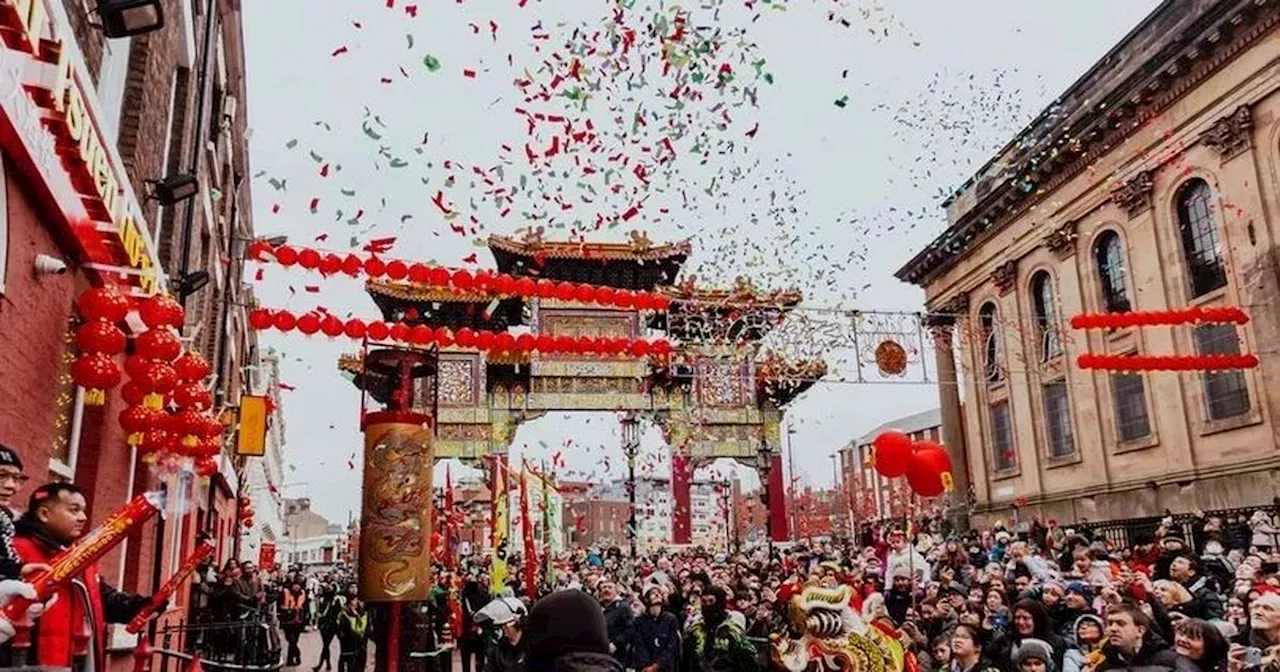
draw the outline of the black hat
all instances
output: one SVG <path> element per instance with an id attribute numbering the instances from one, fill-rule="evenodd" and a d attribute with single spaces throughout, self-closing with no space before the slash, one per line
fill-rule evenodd
<path id="1" fill-rule="evenodd" d="M 606 623 L 602 608 L 596 600 L 581 590 L 569 589 L 551 593 L 538 601 L 530 611 L 526 620 L 524 635 L 527 642 L 526 665 L 527 672 L 551 672 L 555 667 L 556 658 L 573 653 L 586 653 L 609 654 L 609 642 Z"/>
<path id="2" fill-rule="evenodd" d="M 21 459 L 15 450 L 5 445 L 0 444 L 0 466 L 10 466 L 15 467 L 20 470 L 24 468 Z"/>

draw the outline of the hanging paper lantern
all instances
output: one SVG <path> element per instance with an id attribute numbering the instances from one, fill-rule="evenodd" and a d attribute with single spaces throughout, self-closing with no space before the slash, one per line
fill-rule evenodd
<path id="1" fill-rule="evenodd" d="M 473 275 L 473 287 L 476 291 L 488 293 L 493 290 L 493 282 L 496 275 L 491 271 L 480 270 L 482 271 L 476 271 Z"/>
<path id="2" fill-rule="evenodd" d="M 575 353 L 579 352 L 576 339 L 566 335 L 555 337 L 555 344 L 553 348 L 554 352 L 569 353 Z"/>
<path id="3" fill-rule="evenodd" d="M 519 335 L 515 340 L 515 350 L 522 353 L 528 353 L 533 350 L 536 340 L 533 334 L 525 333 Z"/>
<path id="4" fill-rule="evenodd" d="M 465 291 L 471 289 L 475 283 L 475 278 L 467 269 L 460 269 L 453 272 L 451 279 L 451 283 L 457 289 Z"/>
<path id="5" fill-rule="evenodd" d="M 616 293 L 615 302 L 618 307 L 626 309 L 634 308 L 635 302 L 635 294 L 629 290 L 620 290 Z"/>
<path id="6" fill-rule="evenodd" d="M 335 254 L 330 253 L 326 255 L 321 262 L 319 267 L 322 274 L 326 276 L 334 275 L 342 270 L 342 258 Z"/>
<path id="7" fill-rule="evenodd" d="M 331 314 L 327 314 L 321 321 L 320 327 L 322 332 L 327 336 L 332 338 L 342 335 L 344 332 L 345 326 L 342 320 Z"/>
<path id="8" fill-rule="evenodd" d="M 500 294 L 508 295 L 514 292 L 516 283 L 515 279 L 506 273 L 497 275 L 492 284 L 494 291 Z"/>
<path id="9" fill-rule="evenodd" d="M 521 296 L 527 298 L 533 296 L 536 290 L 536 284 L 530 277 L 522 277 L 515 281 L 515 292 Z"/>
<path id="10" fill-rule="evenodd" d="M 922 441 L 915 444 L 914 450 L 907 472 L 908 483 L 914 492 L 925 497 L 935 497 L 949 490 L 952 479 L 952 466 L 949 456 L 941 445 L 931 441 Z"/>
<path id="11" fill-rule="evenodd" d="M 141 405 L 149 392 L 139 380 L 130 380 L 125 382 L 121 389 L 121 396 L 129 405 Z"/>
<path id="12" fill-rule="evenodd" d="M 400 321 L 390 325 L 389 332 L 391 339 L 401 342 L 405 342 L 408 340 L 409 332 L 409 327 Z"/>
<path id="13" fill-rule="evenodd" d="M 318 268 L 321 263 L 321 256 L 315 249 L 305 248 L 299 252 L 297 261 L 299 266 L 309 270 Z"/>
<path id="14" fill-rule="evenodd" d="M 287 267 L 291 266 L 297 262 L 298 258 L 298 252 L 288 245 L 281 245 L 275 249 L 276 260 L 281 265 Z"/>
<path id="15" fill-rule="evenodd" d="M 114 387 L 120 383 L 122 376 L 120 368 L 112 356 L 102 353 L 86 353 L 77 358 L 71 365 L 70 373 L 74 382 L 85 389 L 85 405 L 103 405 L 105 401 L 105 391 Z"/>
<path id="16" fill-rule="evenodd" d="M 889 430 L 876 437 L 873 442 L 873 451 L 874 467 L 879 474 L 888 478 L 894 478 L 905 474 L 909 466 L 912 455 L 912 443 L 909 437 L 900 431 L 894 430 Z"/>
<path id="17" fill-rule="evenodd" d="M 206 478 L 212 476 L 218 472 L 218 466 L 216 460 L 209 456 L 205 456 L 197 459 L 194 465 L 194 470 L 197 476 Z"/>
<path id="18" fill-rule="evenodd" d="M 356 277 L 363 271 L 364 261 L 358 256 L 351 252 L 344 260 L 342 267 L 343 272 L 352 277 Z"/>
<path id="19" fill-rule="evenodd" d="M 495 349 L 500 352 L 511 352 L 515 345 L 515 337 L 508 332 L 501 332 L 496 335 L 495 342 Z"/>
<path id="20" fill-rule="evenodd" d="M 184 353 L 172 363 L 175 372 L 180 380 L 188 382 L 201 380 L 210 374 L 211 368 L 207 360 L 200 353 L 189 351 Z"/>
<path id="21" fill-rule="evenodd" d="M 557 299 L 563 301 L 572 300 L 573 288 L 570 283 L 558 283 L 548 279 L 542 279 L 537 282 L 537 286 L 536 293 L 539 298 L 546 299 Z"/>
<path id="22" fill-rule="evenodd" d="M 256 330 L 264 330 L 270 328 L 274 323 L 274 316 L 270 310 L 263 308 L 257 308 L 249 312 L 248 319 L 251 326 Z"/>
<path id="23" fill-rule="evenodd" d="M 222 442 L 221 437 L 213 437 L 200 440 L 194 450 L 195 454 L 199 457 L 214 458 L 222 451 Z"/>
<path id="24" fill-rule="evenodd" d="M 408 277 L 411 282 L 417 284 L 427 284 L 430 276 L 429 268 L 425 265 L 420 263 L 413 263 L 408 270 Z"/>
<path id="25" fill-rule="evenodd" d="M 164 415 L 163 411 L 142 406 L 131 406 L 121 411 L 118 417 L 119 423 L 128 435 L 126 442 L 130 445 L 136 446 L 142 443 L 145 432 L 156 427 Z"/>
<path id="26" fill-rule="evenodd" d="M 476 346 L 477 337 L 474 331 L 468 327 L 462 327 L 456 332 L 455 337 L 457 345 L 468 348 Z"/>
<path id="27" fill-rule="evenodd" d="M 212 394 L 199 383 L 195 382 L 189 382 L 178 386 L 173 391 L 172 398 L 174 403 L 180 408 L 185 409 L 207 410 L 213 406 Z"/>
<path id="28" fill-rule="evenodd" d="M 595 288 L 594 302 L 601 305 L 611 305 L 615 298 L 616 294 L 613 288 L 605 286 Z"/>
<path id="29" fill-rule="evenodd" d="M 178 436 L 183 447 L 190 448 L 196 446 L 200 438 L 204 436 L 205 427 L 203 414 L 199 411 L 192 409 L 187 409 L 172 415 L 169 422 L 169 430 Z"/>
<path id="30" fill-rule="evenodd" d="M 76 342 L 82 352 L 99 352 L 111 355 L 117 355 L 124 351 L 126 344 L 126 334 L 112 322 L 101 320 L 92 320 L 80 326 L 76 331 Z"/>
<path id="31" fill-rule="evenodd" d="M 274 314 L 273 323 L 276 329 L 283 332 L 290 332 L 297 324 L 297 319 L 290 311 L 282 310 Z"/>
<path id="32" fill-rule="evenodd" d="M 494 347 L 496 338 L 494 332 L 487 330 L 480 330 L 476 336 L 476 347 L 483 351 L 488 351 Z"/>
<path id="33" fill-rule="evenodd" d="M 644 340 L 636 340 L 630 344 L 630 354 L 637 357 L 644 357 L 648 355 L 650 351 L 650 344 Z"/>
<path id="34" fill-rule="evenodd" d="M 429 268 L 428 273 L 428 284 L 439 286 L 446 286 L 449 281 L 450 275 L 448 270 L 437 266 Z"/>
<path id="35" fill-rule="evenodd" d="M 139 449 L 145 453 L 155 453 L 161 451 L 168 445 L 170 438 L 168 432 L 163 429 L 155 428 L 145 431 L 138 445 Z"/>
<path id="36" fill-rule="evenodd" d="M 177 358 L 182 353 L 182 345 L 176 333 L 170 327 L 159 327 L 149 329 L 138 336 L 135 342 L 135 351 L 144 358 L 171 361 Z"/>
<path id="37" fill-rule="evenodd" d="M 375 341 L 383 341 L 387 340 L 390 334 L 390 328 L 385 322 L 377 321 L 367 325 L 366 332 L 369 338 Z"/>
<path id="38" fill-rule="evenodd" d="M 165 362 L 157 360 L 149 360 L 138 380 L 153 393 L 164 394 L 172 390 L 178 382 L 177 375 L 172 366 Z"/>
<path id="39" fill-rule="evenodd" d="M 596 292 L 593 286 L 585 284 L 575 285 L 573 297 L 575 300 L 582 303 L 588 303 L 592 302 L 595 296 Z"/>
<path id="40" fill-rule="evenodd" d="M 655 309 L 661 311 L 666 311 L 670 308 L 671 300 L 669 297 L 659 294 L 655 294 L 654 297 L 653 304 Z"/>
<path id="41" fill-rule="evenodd" d="M 539 334 L 535 340 L 535 349 L 541 353 L 546 354 L 554 351 L 555 339 L 551 336 L 547 334 Z"/>
<path id="42" fill-rule="evenodd" d="M 654 354 L 665 356 L 671 352 L 671 343 L 665 339 L 658 339 L 652 343 L 651 350 Z"/>
<path id="43" fill-rule="evenodd" d="M 206 439 L 214 439 L 220 437 L 224 431 L 224 427 L 217 417 L 206 410 L 202 415 L 202 424 L 200 436 Z"/>
<path id="44" fill-rule="evenodd" d="M 80 313 L 86 320 L 100 320 L 110 322 L 120 322 L 126 318 L 129 308 L 129 299 L 113 285 L 88 289 L 80 295 L 77 301 Z"/>
<path id="45" fill-rule="evenodd" d="M 435 333 L 428 325 L 416 325 L 410 330 L 409 337 L 409 341 L 416 345 L 425 346 L 429 344 L 434 340 Z"/>
<path id="46" fill-rule="evenodd" d="M 435 333 L 435 342 L 438 347 L 443 348 L 452 346 L 454 342 L 452 333 L 448 328 L 442 327 Z"/>
<path id="47" fill-rule="evenodd" d="M 344 326 L 344 332 L 349 338 L 356 339 L 363 339 L 366 333 L 366 326 L 363 321 L 357 318 L 352 318 L 347 321 Z"/>
<path id="48" fill-rule="evenodd" d="M 650 294 L 641 292 L 638 292 L 634 294 L 633 305 L 635 309 L 643 311 L 648 310 L 652 307 Z"/>
<path id="49" fill-rule="evenodd" d="M 298 318 L 297 323 L 297 329 L 302 333 L 306 335 L 312 335 L 319 331 L 320 327 L 320 318 L 314 313 L 307 313 Z"/>
<path id="50" fill-rule="evenodd" d="M 398 281 L 402 280 L 408 276 L 408 267 L 403 261 L 397 260 L 393 260 L 386 265 L 386 274 L 392 279 Z"/>

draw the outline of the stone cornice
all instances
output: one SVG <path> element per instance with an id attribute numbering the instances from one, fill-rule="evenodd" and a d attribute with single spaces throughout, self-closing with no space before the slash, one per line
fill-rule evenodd
<path id="1" fill-rule="evenodd" d="M 1142 172 L 1114 188 L 1111 193 L 1111 200 L 1121 207 L 1131 219 L 1148 210 L 1152 204 L 1152 193 L 1154 186 L 1154 177 L 1151 170 Z"/>
<path id="2" fill-rule="evenodd" d="M 1201 136 L 1201 141 L 1215 150 L 1223 161 L 1229 160 L 1247 149 L 1251 146 L 1252 130 L 1252 114 L 1248 105 L 1242 105 L 1231 114 L 1219 119 L 1206 131 Z"/>
<path id="3" fill-rule="evenodd" d="M 1056 255 L 1059 260 L 1064 260 L 1074 255 L 1076 251 L 1076 245 L 1078 238 L 1078 222 L 1072 221 L 1063 224 L 1050 231 L 1044 238 L 1044 243 L 1047 248 Z"/>
<path id="4" fill-rule="evenodd" d="M 1280 0 L 1221 0 L 1182 31 L 1165 32 L 1158 37 L 1136 31 L 1125 40 L 1160 39 L 1165 42 L 1133 76 L 1087 97 L 1090 107 L 1059 110 L 1053 115 L 1044 114 L 1019 137 L 1033 139 L 1028 150 L 1013 158 L 1007 171 L 967 187 L 980 195 L 978 203 L 894 274 L 900 280 L 922 286 L 989 236 L 1097 161 L 1137 130 L 1254 43 L 1280 23 Z M 1172 0 L 1161 7 L 1160 14 L 1187 14 L 1192 3 Z M 1085 84 L 1077 84 L 1059 99 L 1079 97 Z M 1149 20 L 1142 25 L 1150 31 L 1162 30 L 1158 15 L 1154 24 Z"/>

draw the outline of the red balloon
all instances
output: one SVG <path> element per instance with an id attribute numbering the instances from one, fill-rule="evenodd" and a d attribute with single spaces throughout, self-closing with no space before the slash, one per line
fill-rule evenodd
<path id="1" fill-rule="evenodd" d="M 394 280 L 403 280 L 408 274 L 408 267 L 403 261 L 397 260 L 393 260 L 387 264 L 386 269 L 387 275 Z"/>
<path id="2" fill-rule="evenodd" d="M 412 328 L 409 335 L 409 339 L 412 343 L 425 346 L 433 341 L 435 334 L 429 326 L 420 324 Z"/>
<path id="3" fill-rule="evenodd" d="M 80 326 L 76 333 L 76 341 L 83 352 L 102 352 L 106 354 L 115 355 L 123 352 L 126 344 L 126 335 L 114 323 L 103 320 L 92 320 Z"/>
<path id="4" fill-rule="evenodd" d="M 376 257 L 369 257 L 363 264 L 364 272 L 371 278 L 377 278 L 383 275 L 386 271 L 386 264 Z"/>
<path id="5" fill-rule="evenodd" d="M 122 373 L 114 358 L 104 353 L 89 353 L 80 356 L 72 363 L 70 372 L 73 380 L 79 385 L 87 389 L 104 390 L 112 388 L 119 384 L 122 378 Z"/>
<path id="6" fill-rule="evenodd" d="M 182 352 L 182 345 L 176 333 L 170 327 L 159 327 L 149 329 L 138 336 L 135 343 L 136 352 L 142 357 L 167 361 L 171 361 L 177 358 Z"/>
<path id="7" fill-rule="evenodd" d="M 507 274 L 500 274 L 493 279 L 492 287 L 495 292 L 501 294 L 511 294 L 515 289 L 516 282 L 514 278 Z"/>
<path id="8" fill-rule="evenodd" d="M 902 475 L 907 472 L 912 456 L 912 443 L 909 437 L 900 431 L 894 430 L 889 430 L 876 437 L 873 442 L 874 458 L 874 467 L 879 474 L 888 478 L 894 478 Z"/>
<path id="9" fill-rule="evenodd" d="M 349 338 L 356 339 L 363 339 L 366 333 L 366 326 L 363 321 L 357 318 L 352 318 L 345 323 L 344 332 Z"/>
<path id="10" fill-rule="evenodd" d="M 292 330 L 297 324 L 297 319 L 293 314 L 288 311 L 283 310 L 275 313 L 273 320 L 275 327 L 282 332 L 287 332 Z"/>
<path id="11" fill-rule="evenodd" d="M 315 269 L 321 264 L 321 256 L 315 249 L 305 248 L 298 253 L 298 264 L 305 269 Z"/>
<path id="12" fill-rule="evenodd" d="M 460 290 L 469 290 L 475 285 L 475 278 L 467 269 L 459 269 L 454 272 L 451 277 L 452 286 Z"/>
<path id="13" fill-rule="evenodd" d="M 378 321 L 368 324 L 366 332 L 369 338 L 375 341 L 383 341 L 387 340 L 390 334 L 390 327 L 384 322 Z"/>
<path id="14" fill-rule="evenodd" d="M 345 326 L 342 320 L 331 314 L 327 314 L 321 321 L 321 330 L 326 336 L 335 337 L 342 335 L 344 332 Z"/>
<path id="15" fill-rule="evenodd" d="M 125 408 L 118 416 L 119 425 L 129 433 L 145 432 L 155 426 L 164 413 L 158 409 L 154 409 L 138 405 Z"/>
<path id="16" fill-rule="evenodd" d="M 916 444 L 907 472 L 907 480 L 914 492 L 925 497 L 934 497 L 946 492 L 951 481 L 952 464 L 946 451 L 941 445 L 931 441 L 921 441 Z"/>
<path id="17" fill-rule="evenodd" d="M 162 394 L 167 393 L 173 389 L 178 381 L 177 375 L 172 366 L 165 362 L 158 360 L 150 360 L 139 378 L 140 382 L 152 392 Z"/>
<path id="18" fill-rule="evenodd" d="M 186 409 L 207 410 L 212 407 L 212 395 L 200 383 L 191 382 L 177 386 L 174 390 L 172 396 L 174 402 L 179 408 Z"/>
<path id="19" fill-rule="evenodd" d="M 320 318 L 314 313 L 307 313 L 297 319 L 297 327 L 299 331 L 306 335 L 314 335 L 320 328 Z"/>
<path id="20" fill-rule="evenodd" d="M 342 270 L 342 258 L 331 253 L 326 255 L 321 262 L 319 267 L 323 275 L 334 275 Z"/>
<path id="21" fill-rule="evenodd" d="M 459 346 L 470 348 L 476 346 L 477 337 L 474 331 L 468 327 L 462 327 L 455 333 L 455 340 Z"/>
<path id="22" fill-rule="evenodd" d="M 263 308 L 256 308 L 250 311 L 248 318 L 250 325 L 256 330 L 264 330 L 270 328 L 274 321 L 274 316 L 270 310 Z"/>
<path id="23" fill-rule="evenodd" d="M 199 353 L 188 351 L 174 361 L 173 366 L 179 378 L 184 381 L 198 381 L 209 375 L 211 368 L 207 360 Z"/>
<path id="24" fill-rule="evenodd" d="M 495 343 L 496 338 L 494 332 L 487 330 L 481 330 L 476 336 L 476 347 L 483 351 L 487 351 L 493 348 Z"/>
<path id="25" fill-rule="evenodd" d="M 427 284 L 430 276 L 429 268 L 423 264 L 419 263 L 413 263 L 408 270 L 408 277 L 411 282 L 418 284 Z"/>
<path id="26" fill-rule="evenodd" d="M 138 305 L 139 316 L 148 327 L 155 328 L 166 326 L 181 328 L 185 319 L 185 312 L 180 303 L 167 294 L 158 294 L 147 298 Z"/>
<path id="27" fill-rule="evenodd" d="M 277 262 L 283 266 L 288 267 L 297 262 L 298 258 L 298 253 L 291 247 L 287 245 L 283 245 L 276 248 L 275 253 Z"/>
<path id="28" fill-rule="evenodd" d="M 130 304 L 129 299 L 113 285 L 88 289 L 79 296 L 77 303 L 82 316 L 90 320 L 105 320 L 109 322 L 116 322 L 123 321 L 127 316 Z"/>

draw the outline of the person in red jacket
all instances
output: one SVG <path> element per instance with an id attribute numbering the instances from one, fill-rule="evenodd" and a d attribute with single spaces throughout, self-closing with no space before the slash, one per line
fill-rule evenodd
<path id="1" fill-rule="evenodd" d="M 134 617 L 147 602 L 148 598 L 119 592 L 102 581 L 95 565 L 90 565 L 84 572 L 60 588 L 46 611 L 35 623 L 31 633 L 32 650 L 27 660 L 36 665 L 79 669 L 91 665 L 94 670 L 105 670 L 105 624 L 110 623 L 125 623 Z M 80 488 L 68 483 L 50 483 L 37 488 L 30 496 L 27 510 L 16 524 L 15 549 L 24 563 L 47 563 L 86 532 L 88 519 L 85 498 Z"/>

